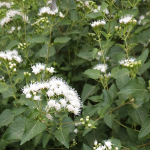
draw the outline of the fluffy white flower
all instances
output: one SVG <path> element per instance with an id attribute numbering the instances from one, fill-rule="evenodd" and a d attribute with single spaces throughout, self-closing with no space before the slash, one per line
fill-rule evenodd
<path id="1" fill-rule="evenodd" d="M 46 115 L 46 116 L 49 120 L 53 120 L 53 117 L 49 114 Z"/>
<path id="2" fill-rule="evenodd" d="M 99 64 L 94 67 L 92 68 L 98 70 L 99 70 L 103 73 L 105 73 L 108 67 L 107 64 Z"/>
<path id="3" fill-rule="evenodd" d="M 93 27 L 101 26 L 102 24 L 102 26 L 106 24 L 106 21 L 104 20 L 99 20 L 92 22 L 91 25 Z"/>
<path id="4" fill-rule="evenodd" d="M 119 19 L 119 21 L 122 25 L 122 23 L 125 24 L 126 24 L 132 21 L 133 15 L 126 15 L 120 18 L 122 19 Z"/>
<path id="5" fill-rule="evenodd" d="M 55 107 L 56 103 L 56 101 L 54 100 L 50 100 L 48 103 L 48 107 L 50 108 Z"/>
<path id="6" fill-rule="evenodd" d="M 32 96 L 29 92 L 27 95 L 26 93 L 26 98 L 31 98 Z"/>
<path id="7" fill-rule="evenodd" d="M 59 103 L 56 103 L 55 105 L 55 109 L 58 110 L 60 110 L 61 106 Z"/>
<path id="8" fill-rule="evenodd" d="M 120 65 L 129 66 L 129 64 L 135 62 L 135 60 L 137 59 L 133 58 L 128 59 L 130 60 L 126 59 L 119 61 Z"/>
<path id="9" fill-rule="evenodd" d="M 58 101 L 60 102 L 62 107 L 66 107 L 67 103 L 65 99 L 62 99 Z"/>
<path id="10" fill-rule="evenodd" d="M 94 142 L 94 145 L 97 145 L 98 143 L 96 139 Z"/>
<path id="11" fill-rule="evenodd" d="M 6 6 L 4 7 L 11 8 L 11 4 L 6 2 L 0 2 L 0 8 Z"/>
<path id="12" fill-rule="evenodd" d="M 105 140 L 104 142 L 105 146 L 109 148 L 110 149 L 111 149 L 113 144 L 112 145 L 111 140 Z"/>
<path id="13" fill-rule="evenodd" d="M 39 12 L 38 15 L 41 16 L 44 14 L 55 15 L 58 13 L 58 8 L 54 9 L 56 10 L 51 10 L 50 7 L 42 7 Z"/>
<path id="14" fill-rule="evenodd" d="M 76 133 L 78 133 L 78 129 L 76 128 L 74 131 L 74 133 L 78 134 Z"/>
<path id="15" fill-rule="evenodd" d="M 32 72 L 35 74 L 38 74 L 39 73 L 45 69 L 46 64 L 38 63 L 35 64 L 35 65 L 30 68 L 32 68 Z"/>
<path id="16" fill-rule="evenodd" d="M 33 99 L 39 101 L 41 100 L 40 96 L 36 96 L 36 94 Z"/>
<path id="17" fill-rule="evenodd" d="M 60 11 L 59 15 L 62 19 L 63 18 L 65 17 Z"/>

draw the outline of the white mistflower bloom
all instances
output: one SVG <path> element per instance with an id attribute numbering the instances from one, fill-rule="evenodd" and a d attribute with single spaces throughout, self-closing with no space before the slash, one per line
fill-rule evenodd
<path id="1" fill-rule="evenodd" d="M 82 123 L 80 121 L 79 123 L 75 123 L 75 126 L 81 125 Z"/>
<path id="2" fill-rule="evenodd" d="M 92 10 L 94 13 L 99 12 L 101 8 L 100 4 L 97 9 Z M 103 10 L 104 13 L 108 15 L 109 14 L 109 10 L 106 8 L 107 9 Z"/>
<path id="3" fill-rule="evenodd" d="M 20 26 L 17 28 L 18 32 L 21 28 L 21 26 Z"/>
<path id="4" fill-rule="evenodd" d="M 74 133 L 78 134 L 76 133 L 78 133 L 78 129 L 76 128 L 74 131 Z"/>
<path id="5" fill-rule="evenodd" d="M 55 72 L 53 67 L 49 67 L 51 68 L 46 68 L 46 70 L 50 73 L 54 73 Z"/>
<path id="6" fill-rule="evenodd" d="M 143 15 L 139 17 L 138 25 L 139 24 L 141 24 L 141 21 L 145 19 L 145 16 Z"/>
<path id="7" fill-rule="evenodd" d="M 128 66 L 132 63 L 134 63 L 136 59 L 134 58 L 130 58 L 128 59 L 130 60 L 126 59 L 119 61 L 120 65 Z"/>
<path id="8" fill-rule="evenodd" d="M 31 71 L 35 74 L 37 74 L 41 72 L 45 69 L 46 64 L 38 63 L 35 64 L 35 65 L 31 67 L 33 71 Z"/>
<path id="9" fill-rule="evenodd" d="M 89 1 L 85 1 L 84 4 L 86 7 L 89 7 Z"/>
<path id="10" fill-rule="evenodd" d="M 96 139 L 94 142 L 94 145 L 97 145 L 98 143 Z"/>
<path id="11" fill-rule="evenodd" d="M 132 21 L 133 15 L 127 15 L 120 18 L 122 19 L 119 19 L 119 21 L 122 25 L 122 23 L 125 24 L 126 24 Z"/>
<path id="12" fill-rule="evenodd" d="M 26 98 L 31 98 L 32 96 L 29 92 L 27 95 L 26 93 Z"/>
<path id="13" fill-rule="evenodd" d="M 51 108 L 55 107 L 56 103 L 56 101 L 54 100 L 50 100 L 48 103 L 48 107 Z"/>
<path id="14" fill-rule="evenodd" d="M 107 148 L 111 149 L 113 144 L 112 145 L 111 140 L 105 140 L 104 143 Z"/>
<path id="15" fill-rule="evenodd" d="M 104 20 L 98 20 L 91 23 L 92 28 L 93 27 L 102 26 L 106 24 L 106 21 Z"/>
<path id="16" fill-rule="evenodd" d="M 50 7 L 42 7 L 39 12 L 38 15 L 41 16 L 44 14 L 55 15 L 58 13 L 58 8 L 54 9 L 56 10 L 51 10 Z"/>
<path id="17" fill-rule="evenodd" d="M 60 11 L 59 15 L 62 19 L 63 18 L 65 17 Z"/>
<path id="18" fill-rule="evenodd" d="M 50 5 L 52 2 L 52 0 L 48 0 L 47 3 L 47 5 Z"/>
<path id="19" fill-rule="evenodd" d="M 53 120 L 53 117 L 49 114 L 46 115 L 46 116 L 49 120 Z"/>
<path id="20" fill-rule="evenodd" d="M 0 8 L 3 7 L 11 8 L 11 4 L 6 2 L 0 2 Z"/>
<path id="21" fill-rule="evenodd" d="M 105 73 L 108 68 L 107 64 L 99 64 L 94 67 L 92 68 L 98 70 L 99 70 L 103 73 Z"/>
<path id="22" fill-rule="evenodd" d="M 36 94 L 33 99 L 39 101 L 41 100 L 40 96 L 36 96 Z"/>
<path id="23" fill-rule="evenodd" d="M 60 110 L 61 106 L 60 104 L 56 103 L 55 105 L 55 109 L 58 110 Z"/>
<path id="24" fill-rule="evenodd" d="M 66 107 L 67 103 L 65 99 L 60 99 L 62 100 L 59 100 L 61 104 L 62 107 Z"/>

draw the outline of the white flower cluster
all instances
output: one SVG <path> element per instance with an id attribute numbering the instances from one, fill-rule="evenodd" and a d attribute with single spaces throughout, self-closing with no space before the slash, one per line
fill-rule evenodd
<path id="1" fill-rule="evenodd" d="M 49 23 L 48 18 L 46 17 L 41 17 L 41 18 L 37 20 L 37 21 L 30 25 L 32 25 L 32 26 L 36 25 L 40 25 L 39 24 L 44 22 Z"/>
<path id="2" fill-rule="evenodd" d="M 47 6 L 51 4 L 52 2 L 52 0 L 48 0 L 47 2 Z"/>
<path id="3" fill-rule="evenodd" d="M 0 8 L 3 7 L 11 8 L 11 4 L 6 2 L 0 2 Z"/>
<path id="4" fill-rule="evenodd" d="M 5 82 L 5 79 L 3 75 L 0 79 L 0 82 Z"/>
<path id="5" fill-rule="evenodd" d="M 138 24 L 141 25 L 142 19 L 143 21 L 145 18 L 144 14 L 143 16 L 142 14 L 139 18 Z M 144 21 L 142 24 L 143 25 L 144 25 L 148 22 L 146 21 Z"/>
<path id="6" fill-rule="evenodd" d="M 64 18 L 66 16 L 64 15 L 63 15 L 60 11 L 59 14 L 60 18 Z"/>
<path id="7" fill-rule="evenodd" d="M 9 34 L 12 34 L 16 29 L 16 27 L 11 27 L 11 30 L 8 31 Z M 21 28 L 20 25 L 19 27 L 17 27 L 18 32 Z"/>
<path id="8" fill-rule="evenodd" d="M 23 61 L 21 56 L 19 54 L 18 56 L 18 51 L 16 50 L 10 51 L 12 50 L 7 50 L 4 52 L 0 52 L 0 59 L 5 60 L 11 61 L 14 60 L 19 63 L 21 63 Z"/>
<path id="9" fill-rule="evenodd" d="M 97 53 L 98 57 L 95 59 L 99 60 L 102 55 L 102 53 L 100 52 Z M 110 59 L 109 57 L 105 57 L 105 59 L 106 61 Z"/>
<path id="10" fill-rule="evenodd" d="M 50 120 L 52 121 L 53 119 L 53 117 L 49 114 L 47 114 L 46 117 Z"/>
<path id="11" fill-rule="evenodd" d="M 99 5 L 97 9 L 92 10 L 94 13 L 99 12 L 101 8 L 101 5 Z M 109 14 L 109 10 L 106 8 L 107 9 L 103 10 L 104 13 L 108 15 Z"/>
<path id="12" fill-rule="evenodd" d="M 114 148 L 112 147 L 114 144 L 113 145 L 110 139 L 109 140 L 105 140 L 103 141 L 104 145 L 103 146 L 100 142 L 99 144 L 97 140 L 94 141 L 94 145 L 93 150 L 111 150 Z M 115 150 L 118 150 L 118 147 L 115 147 Z"/>
<path id="13" fill-rule="evenodd" d="M 128 59 L 130 60 L 126 59 L 119 61 L 120 65 L 127 66 L 127 67 L 131 64 L 135 62 L 135 60 L 137 59 L 133 58 Z"/>
<path id="14" fill-rule="evenodd" d="M 56 15 L 58 12 L 58 8 L 54 9 L 56 10 L 51 10 L 50 7 L 42 7 L 39 12 L 38 15 L 41 16 L 44 14 L 52 15 Z"/>
<path id="15" fill-rule="evenodd" d="M 97 20 L 99 21 L 95 21 L 91 23 L 91 25 L 94 29 L 94 27 L 102 26 L 106 24 L 106 21 L 104 20 Z"/>
<path id="16" fill-rule="evenodd" d="M 31 67 L 33 71 L 31 71 L 35 74 L 38 74 L 44 70 L 45 70 L 46 64 L 41 63 L 37 63 Z M 49 67 L 51 68 L 46 68 L 46 70 L 50 73 L 54 73 L 55 72 L 53 67 Z"/>
<path id="17" fill-rule="evenodd" d="M 132 22 L 133 15 L 126 15 L 120 18 L 122 19 L 119 19 L 119 23 L 122 24 L 127 24 L 131 22 Z M 136 20 L 135 19 L 135 21 L 136 21 Z"/>
<path id="18" fill-rule="evenodd" d="M 14 63 L 9 62 L 9 68 L 15 72 L 17 71 L 16 68 L 16 64 Z"/>
<path id="19" fill-rule="evenodd" d="M 45 108 L 46 112 L 48 112 L 52 109 L 54 109 L 58 111 L 61 111 L 61 109 L 66 110 L 75 114 L 75 115 L 79 115 L 81 106 L 80 98 L 75 90 L 70 87 L 67 83 L 60 78 L 52 77 L 51 79 L 45 82 L 39 82 L 31 83 L 30 85 L 26 85 L 22 90 L 23 92 L 26 96 L 26 98 L 32 98 L 35 100 L 42 100 L 40 96 L 41 96 L 41 94 L 44 89 L 43 95 L 45 92 L 45 96 L 48 97 L 49 97 L 49 99 Z"/>
<path id="20" fill-rule="evenodd" d="M 28 22 L 28 16 L 26 16 L 26 15 L 21 13 L 20 10 L 9 10 L 8 12 L 7 10 L 6 17 L 3 18 L 0 22 L 1 27 L 5 26 L 3 25 L 6 24 L 13 20 L 13 18 L 15 15 L 19 15 L 22 16 L 23 21 Z"/>

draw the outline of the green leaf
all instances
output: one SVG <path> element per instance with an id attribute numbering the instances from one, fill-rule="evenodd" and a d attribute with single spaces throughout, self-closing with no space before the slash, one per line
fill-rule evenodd
<path id="1" fill-rule="evenodd" d="M 147 119 L 142 123 L 142 127 L 139 133 L 138 137 L 141 138 L 145 136 L 150 133 L 150 119 L 149 118 Z"/>
<path id="2" fill-rule="evenodd" d="M 146 60 L 148 56 L 149 52 L 148 48 L 147 50 L 146 48 L 145 51 L 135 60 L 138 60 L 136 61 L 141 60 L 141 65 L 144 64 L 144 63 Z"/>
<path id="3" fill-rule="evenodd" d="M 81 58 L 85 59 L 89 61 L 93 60 L 93 52 L 82 52 L 78 54 L 76 54 L 76 55 Z"/>
<path id="4" fill-rule="evenodd" d="M 8 109 L 7 109 L 5 110 L 4 110 L 0 116 L 0 127 L 3 126 L 10 124 L 14 119 L 15 115 L 14 115 L 12 110 Z"/>
<path id="5" fill-rule="evenodd" d="M 110 105 L 112 102 L 111 97 L 108 91 L 104 89 L 103 92 L 103 101 L 102 105 L 105 106 L 110 106 Z"/>
<path id="6" fill-rule="evenodd" d="M 131 140 L 135 142 L 138 140 L 138 132 L 133 130 L 134 129 L 128 128 L 127 127 L 127 132 Z"/>
<path id="7" fill-rule="evenodd" d="M 34 147 L 36 147 L 39 143 L 42 137 L 43 133 L 41 133 L 35 136 Z"/>
<path id="8" fill-rule="evenodd" d="M 83 102 L 90 96 L 96 93 L 99 89 L 98 85 L 94 86 L 93 86 L 89 84 L 85 84 L 83 88 L 83 90 L 81 95 L 81 99 Z"/>
<path id="9" fill-rule="evenodd" d="M 4 135 L 4 137 L 6 140 L 21 139 L 23 135 L 25 128 L 25 118 L 21 117 L 17 117 L 19 118 L 16 118 L 14 122 L 9 126 Z"/>
<path id="10" fill-rule="evenodd" d="M 90 100 L 94 102 L 100 102 L 102 99 L 103 98 L 99 95 L 94 95 L 96 96 L 92 96 L 88 98 Z"/>
<path id="11" fill-rule="evenodd" d="M 100 71 L 98 70 L 93 69 L 89 69 L 87 70 L 82 74 L 85 74 L 91 78 L 94 79 L 98 79 L 100 76 Z"/>
<path id="12" fill-rule="evenodd" d="M 108 91 L 110 95 L 112 100 L 114 100 L 117 96 L 117 94 L 118 92 L 116 87 L 115 84 L 112 84 Z"/>
<path id="13" fill-rule="evenodd" d="M 138 13 L 138 9 L 127 9 L 125 10 L 121 10 L 122 13 L 118 16 L 122 17 L 120 16 L 124 16 L 128 14 L 134 15 L 132 16 L 135 17 Z"/>
<path id="14" fill-rule="evenodd" d="M 27 39 L 27 42 L 32 43 L 45 43 L 49 40 L 45 37 L 39 36 L 41 37 L 35 37 L 31 39 Z"/>
<path id="15" fill-rule="evenodd" d="M 138 38 L 138 42 L 142 44 L 143 44 L 147 43 L 150 38 L 150 29 L 147 29 L 149 30 L 144 31 L 141 33 L 139 33 Z"/>
<path id="16" fill-rule="evenodd" d="M 138 33 L 145 29 L 148 29 L 146 28 L 150 27 L 150 24 L 146 24 L 144 25 L 143 25 L 139 27 L 135 30 L 135 33 Z"/>
<path id="17" fill-rule="evenodd" d="M 95 19 L 95 18 L 103 16 L 102 15 L 102 14 L 98 12 L 94 13 L 92 13 L 84 15 L 87 17 L 85 18 L 90 18 Z"/>
<path id="18" fill-rule="evenodd" d="M 66 43 L 72 39 L 69 37 L 61 37 L 59 38 L 55 38 L 54 40 L 54 44 L 61 44 Z"/>
<path id="19" fill-rule="evenodd" d="M 6 50 L 9 50 L 19 44 L 19 42 L 15 40 L 12 41 L 7 45 Z"/>
<path id="20" fill-rule="evenodd" d="M 34 137 L 38 134 L 42 132 L 46 129 L 46 125 L 42 123 L 39 121 L 31 119 L 26 119 L 26 123 L 25 132 L 23 135 L 22 139 L 21 140 L 21 144 L 19 145 L 21 145 L 28 141 Z"/>
<path id="21" fill-rule="evenodd" d="M 111 128 L 113 127 L 113 123 L 114 119 L 115 116 L 112 114 L 107 114 L 104 116 L 104 120 L 107 125 Z"/>
<path id="22" fill-rule="evenodd" d="M 2 93 L 8 90 L 8 86 L 6 85 L 4 85 L 0 83 L 0 93 Z"/>
<path id="23" fill-rule="evenodd" d="M 150 62 L 146 62 L 148 63 L 143 64 L 139 69 L 137 73 L 138 75 L 142 75 L 150 66 Z"/>
<path id="24" fill-rule="evenodd" d="M 71 19 L 73 23 L 77 21 L 78 21 L 78 15 L 76 10 L 71 10 L 70 15 L 70 19 Z"/>
<path id="25" fill-rule="evenodd" d="M 90 147 L 83 143 L 83 145 L 82 150 L 92 150 Z"/>
<path id="26" fill-rule="evenodd" d="M 47 58 L 48 54 L 48 48 L 47 43 L 46 45 L 45 43 L 39 52 L 39 56 L 42 57 Z M 54 46 L 51 46 L 49 52 L 49 57 L 53 56 L 56 52 Z"/>
<path id="27" fill-rule="evenodd" d="M 130 150 L 137 150 L 137 148 L 132 146 L 131 148 L 130 146 Z"/>
<path id="28" fill-rule="evenodd" d="M 29 107 L 22 106 L 20 107 L 17 109 L 16 108 L 15 115 L 23 114 L 21 113 L 25 112 L 28 108 Z"/>
<path id="29" fill-rule="evenodd" d="M 46 147 L 52 135 L 46 132 L 45 133 L 43 137 L 43 148 L 47 148 Z"/>
<path id="30" fill-rule="evenodd" d="M 57 130 L 54 132 L 54 134 L 57 140 L 61 142 L 66 148 L 69 148 L 69 129 L 67 128 L 61 128 Z"/>
<path id="31" fill-rule="evenodd" d="M 142 106 L 142 107 L 137 108 L 133 109 L 130 111 L 129 110 L 129 115 L 137 124 L 142 125 L 142 124 L 144 121 L 148 116 L 149 109 L 147 109 L 147 108 Z"/>
<path id="32" fill-rule="evenodd" d="M 120 48 L 125 49 L 125 45 L 119 44 L 114 44 L 117 46 L 122 47 Z"/>
<path id="33" fill-rule="evenodd" d="M 145 99 L 145 101 L 149 100 L 150 96 L 149 92 L 146 88 L 146 86 L 145 82 L 143 78 L 139 77 L 140 78 L 136 78 L 129 81 L 126 86 L 124 86 L 118 94 L 126 94 L 126 95 L 134 97 L 136 100 L 137 101 L 145 102 L 144 101 Z"/>
<path id="34" fill-rule="evenodd" d="M 86 130 L 85 128 L 82 136 L 84 136 L 92 130 L 92 128 L 87 128 Z"/>
<path id="35" fill-rule="evenodd" d="M 120 150 L 122 146 L 121 143 L 121 141 L 117 139 L 112 139 L 111 141 L 114 147 L 118 147 L 118 150 Z"/>
<path id="36" fill-rule="evenodd" d="M 3 92 L 2 95 L 4 99 L 9 97 L 13 97 L 14 95 L 14 93 L 13 88 L 9 87 L 7 91 Z"/>
<path id="37" fill-rule="evenodd" d="M 109 5 L 107 3 L 103 2 L 102 3 L 100 9 L 100 13 L 104 11 Z"/>

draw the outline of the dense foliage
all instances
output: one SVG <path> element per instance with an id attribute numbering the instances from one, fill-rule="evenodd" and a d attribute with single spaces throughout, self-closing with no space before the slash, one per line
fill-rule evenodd
<path id="1" fill-rule="evenodd" d="M 150 63 L 149 59 L 150 39 L 150 0 L 97 0 L 93 1 L 75 0 L 14 0 L 11 2 L 0 2 L 0 113 L 0 150 L 10 149 L 13 150 L 42 150 L 46 149 L 95 150 L 150 150 L 150 117 L 149 119 L 150 99 L 150 78 L 149 71 Z"/>

